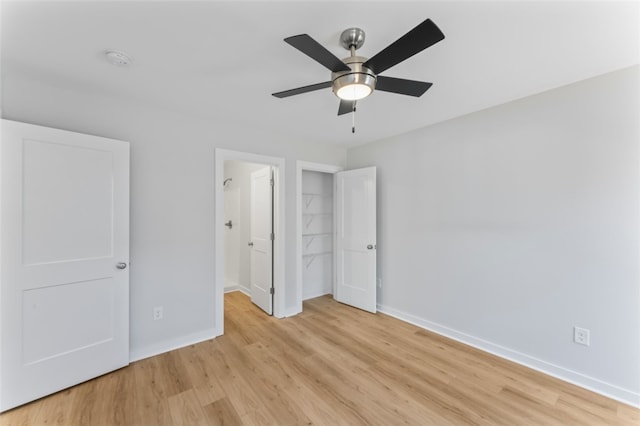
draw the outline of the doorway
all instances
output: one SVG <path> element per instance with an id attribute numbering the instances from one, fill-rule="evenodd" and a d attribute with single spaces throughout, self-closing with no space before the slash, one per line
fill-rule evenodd
<path id="1" fill-rule="evenodd" d="M 333 199 L 334 195 L 333 184 L 334 178 L 333 174 L 324 172 L 303 170 L 301 186 L 302 196 L 302 295 L 303 301 L 309 299 L 333 293 L 334 273 L 334 208 Z"/>
<path id="2" fill-rule="evenodd" d="M 273 314 L 272 286 L 273 280 L 273 242 L 271 238 L 273 234 L 273 169 L 269 165 L 229 160 L 224 163 L 224 215 L 225 275 L 224 280 L 225 292 L 240 291 L 249 296 L 254 303 L 269 315 Z"/>
<path id="3" fill-rule="evenodd" d="M 273 316 L 280 318 L 284 317 L 285 286 L 284 281 L 285 270 L 284 263 L 285 196 L 284 183 L 285 162 L 283 158 L 265 156 L 257 154 L 226 150 L 216 148 L 215 169 L 215 274 L 216 278 L 215 285 L 216 304 L 215 311 L 216 335 L 222 335 L 224 331 L 224 295 L 226 282 L 232 283 L 228 279 L 234 277 L 241 281 L 240 273 L 236 274 L 226 272 L 227 266 L 232 267 L 233 263 L 226 265 L 225 246 L 225 237 L 229 239 L 227 231 L 229 227 L 224 225 L 231 219 L 233 227 L 234 219 L 225 217 L 225 208 L 228 212 L 233 211 L 233 206 L 227 207 L 225 200 L 225 192 L 234 190 L 232 185 L 240 182 L 228 181 L 225 188 L 224 180 L 234 177 L 227 176 L 225 164 L 241 163 L 259 165 L 263 168 L 268 165 L 273 171 L 273 208 L 272 215 L 273 237 L 272 249 L 273 261 Z M 239 250 L 243 243 L 246 248 L 250 240 L 244 241 L 238 239 L 236 245 Z M 236 194 L 237 202 L 231 195 L 229 203 L 240 202 L 240 194 Z M 239 218 L 237 224 L 241 226 Z M 236 285 L 242 285 L 239 281 Z"/>
<path id="4" fill-rule="evenodd" d="M 313 297 L 313 291 L 329 293 L 327 286 L 323 282 L 322 287 L 305 289 L 305 270 L 312 264 L 312 260 L 319 254 L 332 257 L 331 295 L 338 301 L 374 313 L 377 309 L 376 265 L 377 261 L 376 225 L 376 168 L 370 167 L 346 171 L 337 166 L 297 161 L 297 244 L 296 248 L 297 272 L 296 314 L 302 312 L 304 296 Z M 314 222 L 317 215 L 327 215 L 326 210 L 315 211 L 308 208 L 317 197 L 332 197 L 333 213 L 330 217 L 333 221 L 331 230 L 325 226 L 319 229 L 311 229 L 310 224 Z M 311 176 L 311 172 L 320 172 L 319 175 L 331 175 L 332 186 L 331 191 L 323 189 L 321 193 L 316 193 L 313 182 L 305 185 L 305 174 Z M 323 237 L 329 232 L 333 245 L 320 246 L 320 252 L 308 250 L 317 238 Z M 327 275 L 327 267 L 321 274 Z M 306 188 L 311 188 L 310 192 L 305 192 Z M 320 186 L 326 187 L 321 181 Z"/>
<path id="5" fill-rule="evenodd" d="M 296 241 L 297 263 L 296 267 L 297 281 L 296 313 L 302 312 L 304 299 L 316 295 L 333 293 L 335 280 L 335 269 L 333 263 L 335 242 L 332 236 L 335 234 L 333 218 L 335 214 L 333 200 L 333 175 L 344 169 L 338 166 L 301 161 L 297 161 L 296 165 L 297 195 L 297 207 L 296 211 L 297 221 Z M 328 285 L 327 280 L 331 281 Z"/>

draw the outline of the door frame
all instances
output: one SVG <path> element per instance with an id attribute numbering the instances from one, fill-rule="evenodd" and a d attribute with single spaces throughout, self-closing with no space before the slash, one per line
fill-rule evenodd
<path id="1" fill-rule="evenodd" d="M 288 312 L 286 316 L 292 316 L 303 312 L 303 299 L 302 267 L 303 263 L 302 256 L 303 252 L 302 247 L 302 171 L 312 171 L 333 174 L 345 170 L 341 166 L 318 163 L 303 161 L 296 161 L 296 297 L 295 308 L 292 312 Z M 335 288 L 335 271 L 334 273 L 332 287 Z M 334 239 L 334 255 L 335 253 L 335 237 Z M 334 204 L 334 219 L 335 217 L 335 202 Z M 333 186 L 335 193 L 335 184 Z"/>
<path id="2" fill-rule="evenodd" d="M 274 289 L 273 316 L 280 319 L 285 316 L 286 287 L 285 280 L 285 159 L 281 158 L 252 153 L 215 148 L 215 173 L 214 177 L 215 207 L 214 229 L 215 237 L 215 320 L 216 337 L 224 334 L 224 189 L 222 184 L 224 180 L 224 165 L 225 161 L 231 160 L 262 164 L 273 167 L 274 177 L 274 201 L 273 205 L 274 223 L 273 270 L 273 285 Z"/>

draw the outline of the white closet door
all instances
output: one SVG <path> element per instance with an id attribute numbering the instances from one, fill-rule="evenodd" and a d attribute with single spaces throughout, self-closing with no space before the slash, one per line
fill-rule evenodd
<path id="1" fill-rule="evenodd" d="M 336 290 L 334 297 L 337 301 L 371 312 L 376 313 L 376 167 L 359 169 L 335 173 L 336 185 Z"/>
<path id="2" fill-rule="evenodd" d="M 266 167 L 251 174 L 251 253 L 250 257 L 251 277 L 251 301 L 270 315 L 273 311 L 272 279 L 273 275 L 272 271 L 273 245 L 272 235 L 273 231 L 273 204 L 272 167 Z"/>
<path id="3" fill-rule="evenodd" d="M 129 151 L 129 143 L 10 121 L 2 120 L 2 140 L 0 148 L 1 195 L 0 246 L 0 412 L 9 409 L 127 365 L 129 361 Z"/>

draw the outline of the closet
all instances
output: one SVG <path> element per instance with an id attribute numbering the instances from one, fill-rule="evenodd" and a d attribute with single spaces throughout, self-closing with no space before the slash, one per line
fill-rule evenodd
<path id="1" fill-rule="evenodd" d="M 333 261 L 334 239 L 334 231 L 333 174 L 320 172 L 303 170 L 301 186 L 302 193 L 302 295 L 304 300 L 333 293 L 334 269 Z"/>

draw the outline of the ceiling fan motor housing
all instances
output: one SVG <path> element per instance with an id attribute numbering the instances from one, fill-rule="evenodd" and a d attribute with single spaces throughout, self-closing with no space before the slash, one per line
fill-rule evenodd
<path id="1" fill-rule="evenodd" d="M 358 85 L 366 86 L 370 89 L 370 93 L 374 91 L 376 83 L 376 76 L 373 71 L 363 65 L 369 58 L 358 56 L 352 56 L 342 59 L 345 64 L 351 68 L 351 71 L 332 72 L 332 89 L 334 94 L 340 98 L 344 99 L 344 97 L 338 93 L 342 89 L 346 88 L 347 86 Z"/>

